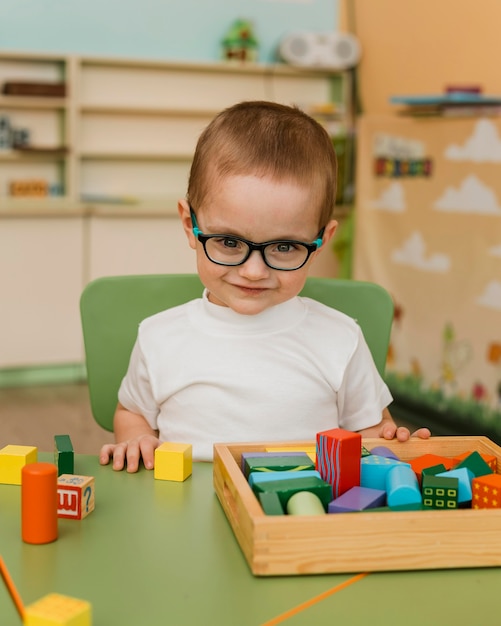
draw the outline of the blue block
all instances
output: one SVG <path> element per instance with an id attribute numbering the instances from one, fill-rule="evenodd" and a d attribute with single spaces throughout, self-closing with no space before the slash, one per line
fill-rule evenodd
<path id="1" fill-rule="evenodd" d="M 366 510 L 372 508 L 384 506 L 386 501 L 386 495 L 385 491 L 362 487 L 355 486 L 328 504 L 328 513 L 337 513 Z"/>
<path id="2" fill-rule="evenodd" d="M 466 504 L 472 501 L 472 488 L 471 483 L 474 477 L 473 473 L 465 467 L 457 469 L 457 468 L 435 475 L 438 477 L 454 477 L 458 479 L 458 505 Z"/>
<path id="3" fill-rule="evenodd" d="M 369 455 L 371 456 L 366 456 L 361 459 L 361 477 L 360 486 L 374 489 L 385 490 L 386 488 L 386 477 L 388 472 L 397 465 L 405 465 L 410 467 L 408 463 L 404 463 L 393 459 L 376 455 Z"/>
<path id="4" fill-rule="evenodd" d="M 254 472 L 249 475 L 248 481 L 250 486 L 259 485 L 268 482 L 275 482 L 281 480 L 288 480 L 298 478 L 308 478 L 312 477 L 321 478 L 319 472 L 315 470 L 306 470 L 302 471 L 287 471 L 265 472 Z"/>
<path id="5" fill-rule="evenodd" d="M 413 505 L 422 503 L 422 496 L 417 477 L 413 469 L 408 465 L 401 464 L 394 467 L 388 472 L 386 479 L 387 502 L 390 507 L 397 506 L 402 506 Z"/>

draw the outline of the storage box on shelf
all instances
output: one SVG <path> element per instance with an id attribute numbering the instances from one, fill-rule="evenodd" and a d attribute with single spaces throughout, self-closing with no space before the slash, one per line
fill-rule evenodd
<path id="1" fill-rule="evenodd" d="M 268 445 L 264 443 L 216 444 L 214 459 L 214 482 L 215 490 L 251 570 L 254 574 L 262 576 L 304 574 L 501 566 L 501 509 L 472 509 L 344 513 L 310 517 L 266 516 L 240 468 L 241 452 L 262 452 Z M 485 437 L 435 437 L 428 440 L 412 439 L 405 443 L 390 441 L 383 442 L 404 461 L 429 453 L 453 457 L 471 451 L 493 455 L 497 458 L 497 473 L 501 472 L 501 448 Z M 378 439 L 365 439 L 362 444 L 369 449 L 382 442 Z M 297 447 L 300 442 L 290 442 L 282 444 Z M 311 441 L 302 443 L 311 447 Z"/>

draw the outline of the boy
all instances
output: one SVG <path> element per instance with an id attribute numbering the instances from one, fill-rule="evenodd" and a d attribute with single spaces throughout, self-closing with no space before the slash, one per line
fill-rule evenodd
<path id="1" fill-rule="evenodd" d="M 186 200 L 179 200 L 178 210 L 190 247 L 196 251 L 198 273 L 205 288 L 202 298 L 157 314 L 142 322 L 127 373 L 121 385 L 114 423 L 116 443 L 102 447 L 99 461 L 106 465 L 112 457 L 114 470 L 137 471 L 141 456 L 146 468 L 152 469 L 155 449 L 162 440 L 192 443 L 194 460 L 211 460 L 213 442 L 231 441 L 313 440 L 318 431 L 336 427 L 360 432 L 364 435 L 407 441 L 410 431 L 396 426 L 386 407 L 393 399 L 375 367 L 358 325 L 350 318 L 315 301 L 298 297 L 312 261 L 333 236 L 338 223 L 332 218 L 336 187 L 336 159 L 330 138 L 319 124 L 296 108 L 265 102 L 242 102 L 218 114 L 199 138 L 191 169 Z M 423 439 L 431 436 L 427 428 L 414 433 Z"/>

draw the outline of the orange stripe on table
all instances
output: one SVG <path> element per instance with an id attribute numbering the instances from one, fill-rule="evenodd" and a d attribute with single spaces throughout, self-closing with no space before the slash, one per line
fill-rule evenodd
<path id="1" fill-rule="evenodd" d="M 367 576 L 368 572 L 357 575 L 305 602 L 268 621 L 262 624 L 262 626 L 274 626 L 297 614 L 330 596 L 357 582 Z"/>

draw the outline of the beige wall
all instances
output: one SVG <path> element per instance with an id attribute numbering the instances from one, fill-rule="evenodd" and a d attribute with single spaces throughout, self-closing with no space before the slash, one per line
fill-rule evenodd
<path id="1" fill-rule="evenodd" d="M 369 113 L 383 113 L 395 110 L 387 101 L 391 95 L 423 94 L 441 94 L 447 84 L 479 84 L 485 94 L 497 95 L 501 93 L 501 73 L 499 69 L 499 59 L 501 55 L 501 2 L 497 0 L 483 0 L 476 2 L 464 0 L 343 0 L 340 4 L 340 23 L 344 29 L 355 33 L 361 42 L 363 56 L 358 68 L 358 75 L 363 111 Z"/>

